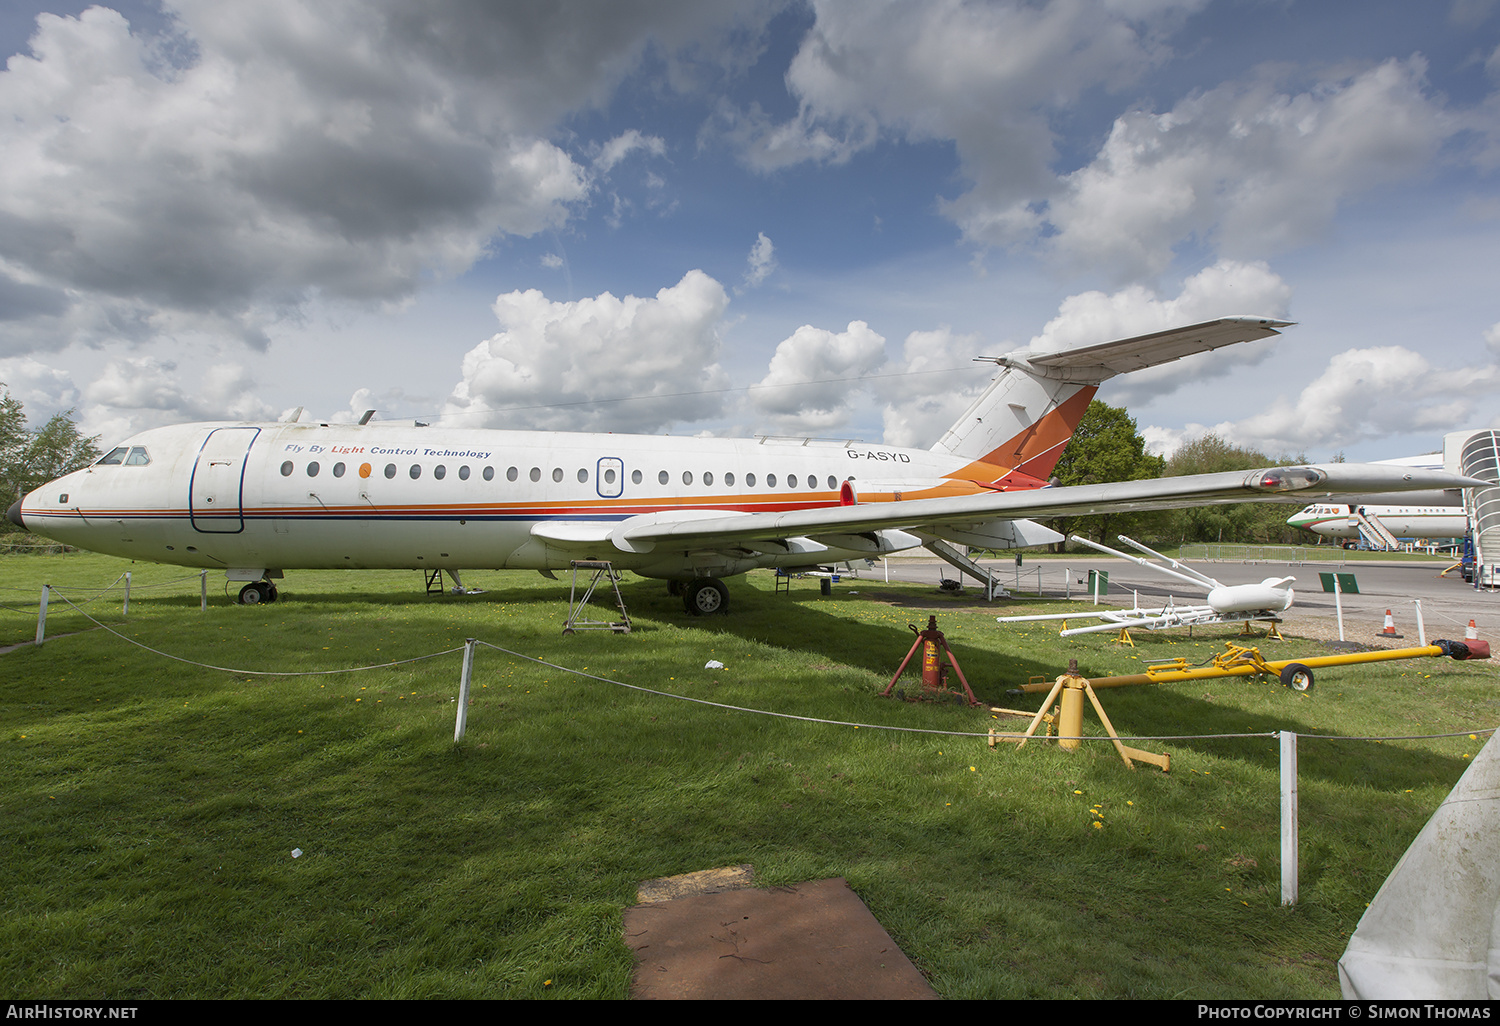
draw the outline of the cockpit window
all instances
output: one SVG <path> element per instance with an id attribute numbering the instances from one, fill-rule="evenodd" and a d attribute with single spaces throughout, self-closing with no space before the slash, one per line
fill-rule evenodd
<path id="1" fill-rule="evenodd" d="M 129 447 L 120 446 L 114 449 L 97 461 L 96 465 L 116 465 L 139 466 L 149 465 L 151 461 L 146 448 L 141 446 Z"/>

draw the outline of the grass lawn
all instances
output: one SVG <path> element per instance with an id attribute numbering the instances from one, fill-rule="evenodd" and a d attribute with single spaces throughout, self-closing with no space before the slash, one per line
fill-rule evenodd
<path id="1" fill-rule="evenodd" d="M 940 595 L 928 586 L 845 580 L 825 598 L 811 579 L 778 596 L 765 573 L 731 580 L 733 616 L 691 619 L 662 583 L 628 577 L 622 587 L 636 630 L 561 636 L 568 585 L 521 573 L 465 573 L 484 595 L 426 597 L 417 572 L 294 572 L 274 605 L 235 607 L 213 574 L 206 613 L 186 571 L 80 554 L 0 556 L 0 645 L 31 641 L 43 581 L 78 602 L 133 571 L 129 618 L 114 589 L 83 608 L 140 645 L 203 663 L 308 675 L 252 676 L 172 661 L 97 627 L 53 595 L 46 644 L 0 655 L 0 990 L 25 998 L 626 997 L 632 964 L 620 921 L 642 879 L 748 862 L 764 886 L 842 875 L 943 997 L 1337 998 L 1336 962 L 1367 903 L 1483 741 L 1465 737 L 1403 741 L 1301 740 L 1301 903 L 1280 907 L 1277 739 L 1266 736 L 1136 743 L 1172 755 L 1173 772 L 1125 768 L 1107 744 L 989 748 L 980 733 L 1024 724 L 956 704 L 899 702 L 877 697 L 932 612 L 981 700 L 1034 710 L 1040 698 L 1004 695 L 1034 675 L 1054 677 L 1076 656 L 1085 675 L 1127 672 L 1179 654 L 1205 660 L 1235 633 L 1147 636 L 1123 651 L 1106 635 L 1060 641 L 1047 625 L 997 626 L 994 615 L 1029 608 Z M 1234 679 L 1100 693 L 1121 735 L 1258 734 L 1284 729 L 1343 738 L 1467 731 L 1500 723 L 1495 667 L 1435 659 L 1321 671 L 1311 693 Z M 585 677 L 480 646 L 465 742 L 452 742 L 460 653 L 358 673 L 310 675 L 455 649 L 467 637 L 594 675 Z M 595 677 L 732 705 L 839 721 L 832 725 L 754 715 L 623 688 Z M 1291 634 L 1265 646 L 1282 658 L 1324 650 Z"/>

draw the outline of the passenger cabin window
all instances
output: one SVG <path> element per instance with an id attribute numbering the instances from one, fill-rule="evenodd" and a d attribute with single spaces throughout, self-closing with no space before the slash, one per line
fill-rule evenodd
<path id="1" fill-rule="evenodd" d="M 436 480 L 441 480 L 445 478 L 446 474 L 446 467 L 440 464 L 433 467 L 433 475 Z"/>
<path id="2" fill-rule="evenodd" d="M 632 483 L 639 485 L 642 483 L 643 477 L 641 470 L 633 470 L 631 477 Z"/>
<path id="3" fill-rule="evenodd" d="M 768 488 L 775 488 L 777 482 L 776 475 L 772 474 L 768 474 L 766 477 L 766 484 Z"/>
<path id="4" fill-rule="evenodd" d="M 712 486 L 714 478 L 712 472 L 704 472 L 702 479 L 705 486 Z"/>
<path id="5" fill-rule="evenodd" d="M 294 466 L 292 461 L 284 461 L 280 468 L 280 472 L 282 476 L 289 476 L 293 473 Z"/>
<path id="6" fill-rule="evenodd" d="M 787 480 L 787 487 L 793 489 L 797 488 L 797 479 L 795 475 L 788 475 Z"/>
<path id="7" fill-rule="evenodd" d="M 344 475 L 346 468 L 345 464 L 341 462 L 334 464 L 332 472 L 336 478 L 340 478 Z"/>
<path id="8" fill-rule="evenodd" d="M 409 475 L 411 479 L 415 480 L 421 477 L 421 471 L 422 473 L 420 465 L 414 464 L 409 467 Z"/>
<path id="9" fill-rule="evenodd" d="M 563 470 L 560 468 L 554 468 L 552 475 L 552 479 L 555 483 L 559 483 L 563 480 L 564 474 Z"/>
<path id="10" fill-rule="evenodd" d="M 682 481 L 684 485 L 691 485 L 693 480 L 693 474 L 689 470 L 682 473 Z"/>
<path id="11" fill-rule="evenodd" d="M 588 479 L 588 471 L 585 469 L 579 469 L 577 473 L 577 480 L 581 483 L 586 483 Z"/>
<path id="12" fill-rule="evenodd" d="M 531 482 L 540 482 L 541 474 L 540 468 L 532 467 L 529 475 Z"/>
<path id="13" fill-rule="evenodd" d="M 747 487 L 755 487 L 756 483 L 756 475 L 753 473 L 747 473 L 746 478 L 746 483 Z"/>
<path id="14" fill-rule="evenodd" d="M 513 466 L 507 469 L 506 476 L 507 480 L 513 482 L 517 480 L 518 476 L 518 469 Z M 491 479 L 487 467 L 486 480 Z"/>
<path id="15" fill-rule="evenodd" d="M 384 469 L 384 476 L 388 479 L 393 479 L 398 471 L 394 464 L 387 464 Z"/>
<path id="16" fill-rule="evenodd" d="M 659 472 L 658 477 L 659 484 L 666 485 L 669 480 L 669 475 L 667 471 L 663 470 Z"/>
<path id="17" fill-rule="evenodd" d="M 458 475 L 460 480 L 467 480 L 470 475 L 470 468 L 466 465 L 464 465 L 459 468 Z"/>
<path id="18" fill-rule="evenodd" d="M 316 477 L 320 470 L 320 464 L 315 461 L 308 464 L 306 470 L 307 476 L 312 477 Z"/>
<path id="19" fill-rule="evenodd" d="M 735 475 L 731 472 L 726 472 L 724 476 L 725 485 L 731 487 L 735 484 Z"/>
<path id="20" fill-rule="evenodd" d="M 484 480 L 489 481 L 493 479 L 494 475 L 494 467 L 486 466 L 483 471 L 483 476 Z M 509 479 L 514 480 L 514 467 Z"/>

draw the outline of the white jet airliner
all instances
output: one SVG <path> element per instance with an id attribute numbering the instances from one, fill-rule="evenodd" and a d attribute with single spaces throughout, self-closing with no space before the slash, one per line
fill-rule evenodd
<path id="1" fill-rule="evenodd" d="M 413 422 L 189 424 L 148 430 L 123 442 L 93 465 L 37 488 L 9 508 L 10 521 L 67 544 L 128 558 L 224 570 L 229 581 L 244 581 L 240 602 L 275 601 L 283 570 L 316 568 L 531 569 L 548 573 L 578 560 L 600 560 L 681 586 L 688 611 L 696 615 L 727 610 L 728 592 L 721 579 L 754 569 L 825 564 L 947 542 L 997 549 L 1039 546 L 1062 538 L 1026 517 L 1245 501 L 1300 491 L 1310 499 L 1328 494 L 1460 486 L 1466 480 L 1445 474 L 1345 464 L 1284 468 L 1064 488 L 1047 486 L 1046 480 L 1101 381 L 1112 376 L 1235 343 L 1273 336 L 1290 322 L 1240 316 L 1046 355 L 1024 351 L 993 359 L 1002 371 L 931 451 L 865 443 L 765 438 L 745 440 L 432 427 Z"/>
<path id="2" fill-rule="evenodd" d="M 1305 529 L 1324 537 L 1345 539 L 1344 548 L 1351 548 L 1362 535 L 1359 522 L 1361 517 L 1376 521 L 1397 538 L 1428 539 L 1462 538 L 1468 530 L 1468 519 L 1461 491 L 1452 490 L 1443 492 L 1418 493 L 1412 492 L 1400 495 L 1366 495 L 1358 498 L 1335 496 L 1333 500 L 1308 505 L 1287 520 L 1288 525 Z M 1378 465 L 1410 467 L 1426 470 L 1440 470 L 1444 466 L 1441 452 L 1382 461 Z"/>

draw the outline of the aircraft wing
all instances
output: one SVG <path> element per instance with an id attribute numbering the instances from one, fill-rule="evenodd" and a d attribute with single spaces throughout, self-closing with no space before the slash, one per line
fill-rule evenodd
<path id="1" fill-rule="evenodd" d="M 845 536 L 890 529 L 918 530 L 941 525 L 979 524 L 998 519 L 1025 519 L 1285 499 L 1296 495 L 1313 502 L 1330 493 L 1356 493 L 1484 486 L 1483 482 L 1444 472 L 1369 464 L 1341 464 L 1289 467 L 942 498 L 823 507 L 776 513 L 715 512 L 702 510 L 648 514 L 621 521 L 609 530 L 609 540 L 622 551 L 645 553 L 662 544 L 672 547 L 710 547 L 828 534 Z"/>

